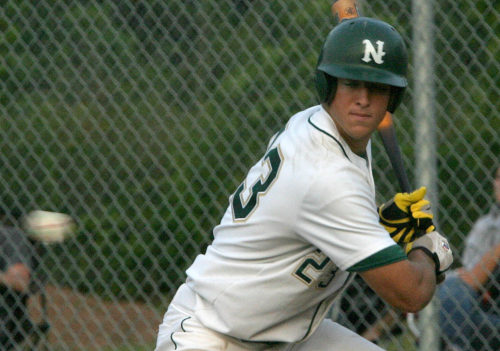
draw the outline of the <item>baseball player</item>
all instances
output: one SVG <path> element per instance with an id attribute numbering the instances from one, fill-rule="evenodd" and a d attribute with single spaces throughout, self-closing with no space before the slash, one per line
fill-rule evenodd
<path id="1" fill-rule="evenodd" d="M 156 350 L 231 350 L 381 350 L 378 346 L 325 317 L 332 304 L 356 274 L 360 275 L 381 298 L 402 311 L 417 312 L 432 299 L 438 281 L 453 261 L 447 240 L 435 231 L 424 187 L 412 193 L 400 193 L 378 210 L 375 201 L 375 190 L 372 172 L 370 138 L 387 111 L 394 112 L 406 86 L 407 53 L 402 39 L 393 27 L 379 20 L 362 17 L 342 22 L 329 33 L 322 49 L 317 68 L 317 88 L 321 104 L 293 115 L 284 128 L 272 137 L 264 155 L 249 171 L 243 182 L 229 198 L 229 205 L 220 223 L 214 230 L 214 240 L 204 254 L 200 254 L 187 270 L 187 280 L 177 291 L 159 328 Z"/>

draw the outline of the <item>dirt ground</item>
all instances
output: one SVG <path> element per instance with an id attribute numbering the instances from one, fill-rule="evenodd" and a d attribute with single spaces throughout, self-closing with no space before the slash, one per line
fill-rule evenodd
<path id="1" fill-rule="evenodd" d="M 111 302 L 105 301 L 95 296 L 84 295 L 67 288 L 60 288 L 49 285 L 46 289 L 48 318 L 51 325 L 46 344 L 46 350 L 133 350 L 135 345 L 154 345 L 158 326 L 161 321 L 163 313 L 145 304 L 125 302 Z M 34 321 L 38 321 L 40 317 L 40 299 L 36 297 L 30 305 Z"/>

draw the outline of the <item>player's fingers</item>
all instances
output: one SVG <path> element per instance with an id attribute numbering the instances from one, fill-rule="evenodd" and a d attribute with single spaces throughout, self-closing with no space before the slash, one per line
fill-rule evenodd
<path id="1" fill-rule="evenodd" d="M 433 214 L 431 210 L 430 202 L 427 200 L 421 200 L 411 205 L 410 209 L 411 209 L 412 216 L 415 218 L 433 218 Z"/>
<path id="2" fill-rule="evenodd" d="M 436 230 L 436 227 L 433 225 L 430 225 L 428 228 L 427 226 L 426 233 L 429 233 Z"/>
<path id="3" fill-rule="evenodd" d="M 413 204 L 423 199 L 426 193 L 426 187 L 422 187 L 410 193 L 397 193 L 394 198 L 394 201 L 396 204 L 401 210 L 406 212 L 408 207 L 412 204 Z"/>
<path id="4" fill-rule="evenodd" d="M 409 224 L 410 219 L 408 216 L 404 218 L 400 219 L 387 219 L 381 215 L 380 218 L 381 223 L 386 224 L 384 225 L 394 226 L 398 227 L 398 225 L 406 225 L 408 222 Z"/>
<path id="5" fill-rule="evenodd" d="M 412 241 L 415 233 L 415 230 L 412 228 L 404 228 L 404 229 L 394 233 L 390 233 L 392 239 L 397 243 L 406 243 Z"/>

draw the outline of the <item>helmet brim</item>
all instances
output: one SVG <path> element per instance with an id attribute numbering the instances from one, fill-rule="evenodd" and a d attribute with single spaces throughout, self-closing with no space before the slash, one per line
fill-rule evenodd
<path id="1" fill-rule="evenodd" d="M 408 86 L 407 80 L 405 77 L 398 75 L 384 69 L 380 69 L 363 65 L 352 65 L 322 64 L 317 69 L 329 75 L 337 78 L 357 80 L 369 82 L 385 84 L 396 87 L 404 88 Z"/>

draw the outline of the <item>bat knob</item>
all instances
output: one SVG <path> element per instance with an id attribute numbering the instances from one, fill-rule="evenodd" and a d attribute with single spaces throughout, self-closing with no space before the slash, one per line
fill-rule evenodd
<path id="1" fill-rule="evenodd" d="M 331 10 L 337 23 L 343 22 L 343 20 L 355 18 L 360 16 L 356 4 L 356 0 L 338 0 L 332 5 Z"/>

